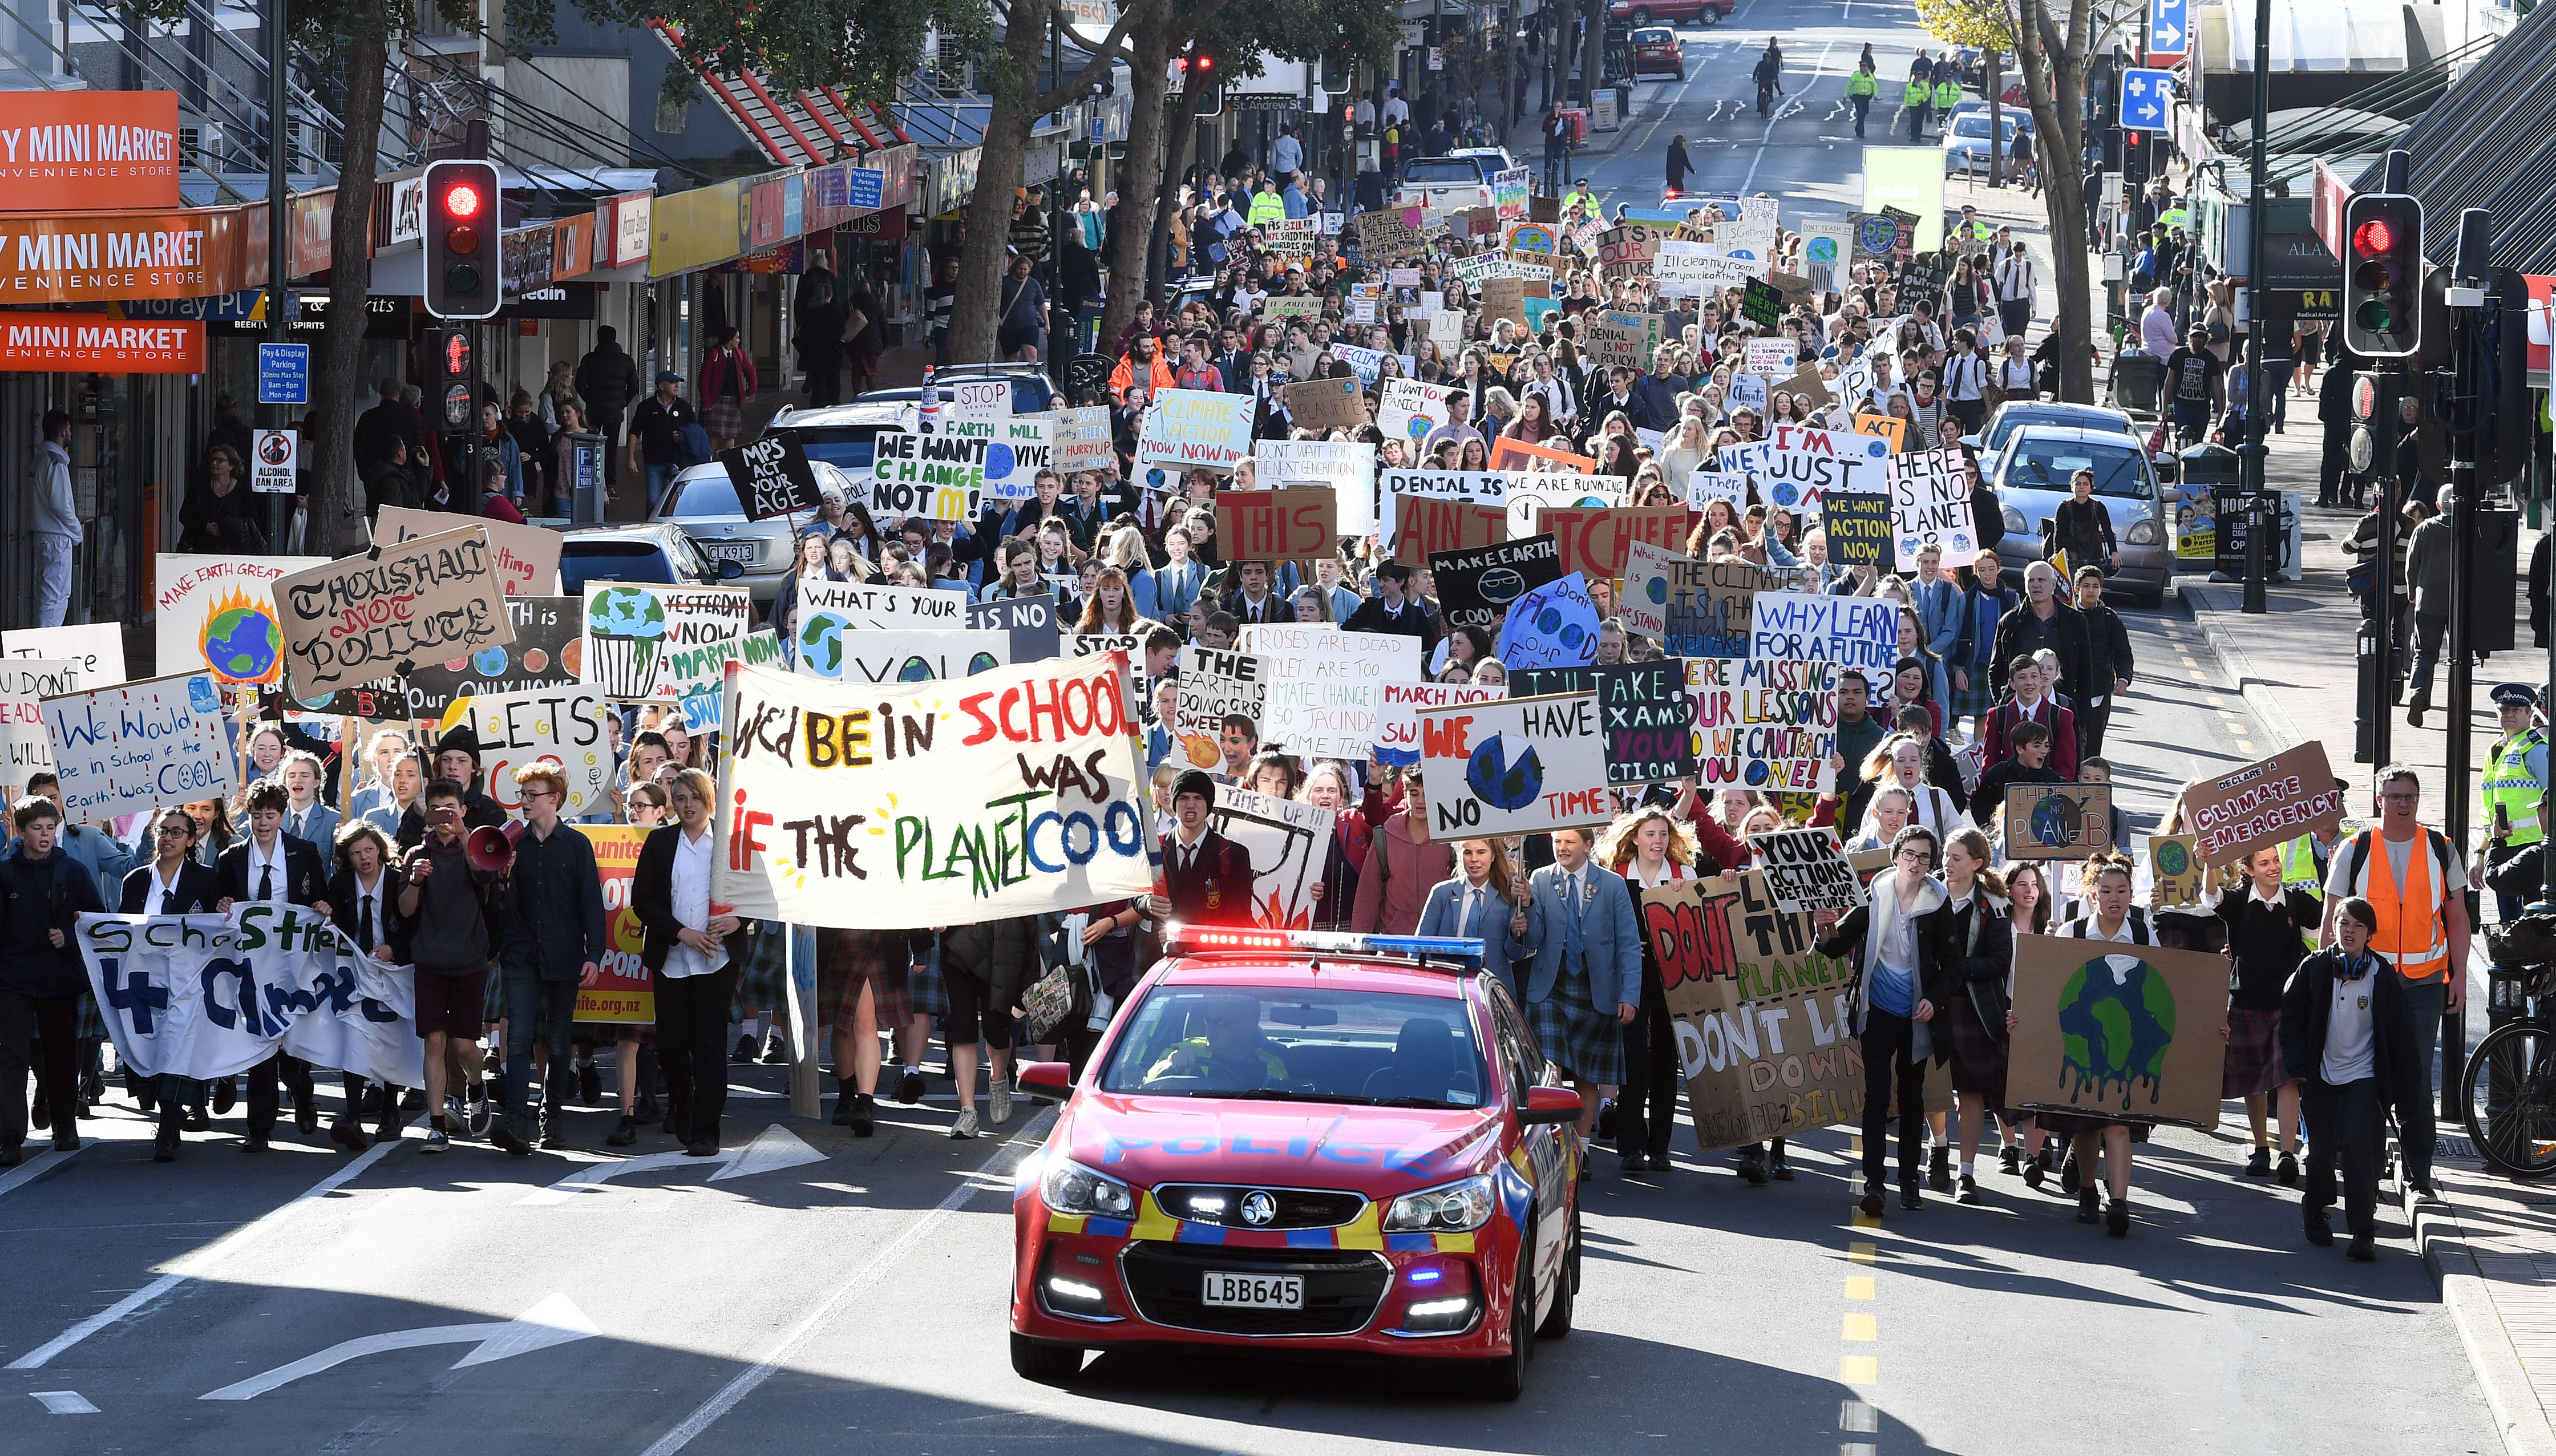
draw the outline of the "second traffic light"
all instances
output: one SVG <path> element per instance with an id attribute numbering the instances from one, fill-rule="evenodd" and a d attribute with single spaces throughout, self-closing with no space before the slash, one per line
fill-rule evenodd
<path id="1" fill-rule="evenodd" d="M 2405 194 L 2369 194 L 2353 197 L 2347 205 L 2343 321 L 2345 346 L 2364 358 L 2399 358 L 2413 355 L 2421 348 L 2423 332 L 2423 214 L 2420 200 Z"/>
<path id="2" fill-rule="evenodd" d="M 424 245 L 425 303 L 428 314 L 441 319 L 479 320 L 495 316 L 502 304 L 502 285 L 498 242 L 500 207 L 496 166 L 484 161 L 444 161 L 431 163 L 426 170 L 426 211 Z"/>

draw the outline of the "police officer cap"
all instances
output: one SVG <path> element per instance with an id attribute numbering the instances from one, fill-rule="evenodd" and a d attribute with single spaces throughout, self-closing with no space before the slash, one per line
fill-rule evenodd
<path id="1" fill-rule="evenodd" d="M 2507 682 L 2496 685 L 2492 691 L 2492 701 L 2499 707 L 2518 706 L 2536 708 L 2539 703 L 2538 691 L 2525 683 L 2515 682 Z"/>

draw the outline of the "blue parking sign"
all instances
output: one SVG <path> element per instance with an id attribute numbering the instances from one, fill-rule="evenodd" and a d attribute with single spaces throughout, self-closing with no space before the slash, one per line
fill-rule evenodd
<path id="1" fill-rule="evenodd" d="M 2174 94 L 2172 72 L 2161 69 L 2125 68 L 2122 73 L 2119 107 L 2120 123 L 2124 128 L 2160 132 L 2167 129 L 2167 107 Z"/>
<path id="2" fill-rule="evenodd" d="M 2179 59 L 2189 53 L 2189 15 L 2188 0 L 2150 0 L 2147 52 L 2150 61 Z"/>
<path id="3" fill-rule="evenodd" d="M 310 345 L 306 343 L 270 343 L 258 344 L 258 402 L 263 405 L 286 405 L 307 406 L 309 401 Z"/>

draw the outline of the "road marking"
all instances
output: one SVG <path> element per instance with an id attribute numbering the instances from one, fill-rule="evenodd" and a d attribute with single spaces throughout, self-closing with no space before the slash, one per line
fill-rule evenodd
<path id="1" fill-rule="evenodd" d="M 1877 1260 L 1877 1245 L 1869 1242 L 1854 1242 L 1850 1245 L 1850 1261 L 1866 1264 L 1874 1264 Z"/>
<path id="2" fill-rule="evenodd" d="M 31 1391 L 32 1396 L 44 1404 L 50 1414 L 60 1415 L 98 1414 L 100 1409 L 76 1391 L 70 1390 Z"/>
<path id="3" fill-rule="evenodd" d="M 1877 1341 L 1877 1316 L 1865 1313 L 1850 1313 L 1844 1316 L 1842 1338 L 1853 1342 L 1865 1343 Z"/>
<path id="4" fill-rule="evenodd" d="M 340 1166 L 288 1203 L 234 1230 L 231 1234 L 181 1258 L 170 1271 L 99 1312 L 70 1326 L 64 1332 L 5 1367 L 10 1370 L 35 1370 L 105 1328 L 145 1308 L 192 1278 L 200 1277 L 235 1249 L 266 1241 L 274 1229 L 307 1204 L 322 1199 L 364 1172 L 400 1143 L 396 1140 L 378 1143 Z"/>
<path id="5" fill-rule="evenodd" d="M 998 1167 L 1018 1151 L 1036 1145 L 1055 1117 L 1054 1108 L 1043 1110 L 931 1210 L 845 1281 L 754 1365 L 743 1371 L 647 1449 L 642 1456 L 673 1456 L 764 1383 L 801 1350 L 818 1332 L 856 1296 L 881 1279 L 896 1263 L 922 1246 L 947 1220 L 975 1196 L 984 1180 L 999 1178 Z"/>
<path id="6" fill-rule="evenodd" d="M 92 1133 L 83 1139 L 80 1149 L 69 1152 L 62 1152 L 48 1146 L 41 1152 L 25 1158 L 21 1165 L 0 1176 L 0 1196 L 5 1194 L 48 1173 L 54 1167 L 100 1140 Z"/>
<path id="7" fill-rule="evenodd" d="M 1840 1374 L 1841 1383 L 1851 1386 L 1877 1386 L 1877 1358 L 1865 1356 L 1841 1357 Z"/>
<path id="8" fill-rule="evenodd" d="M 1846 1297 L 1852 1300 L 1866 1301 L 1872 1300 L 1875 1296 L 1873 1275 L 1852 1275 L 1846 1279 Z"/>
<path id="9" fill-rule="evenodd" d="M 1798 109 L 1795 99 L 1788 97 L 1785 105 L 1779 105 L 1768 119 L 1755 156 L 1737 192 L 1744 198 L 1753 185 L 1755 174 L 1762 161 L 1771 138 L 1772 127 L 1793 109 Z M 1820 60 L 1812 66 L 1811 77 L 1813 81 L 1824 75 L 1827 60 L 1837 43 L 1833 37 L 1824 48 Z"/>
<path id="10" fill-rule="evenodd" d="M 203 1394 L 199 1399 L 235 1401 L 248 1400 L 308 1376 L 319 1374 L 349 1361 L 382 1352 L 454 1344 L 472 1344 L 476 1346 L 449 1368 L 456 1371 L 598 1336 L 599 1328 L 564 1293 L 554 1293 L 515 1320 L 458 1324 L 388 1332 L 342 1342 L 297 1361 Z"/>
<path id="11" fill-rule="evenodd" d="M 782 1124 L 771 1124 L 746 1146 L 723 1152 L 706 1181 L 715 1182 L 826 1160 L 827 1155 L 809 1145 Z M 703 1161 L 679 1150 L 597 1162 L 581 1168 L 555 1184 L 535 1190 L 515 1200 L 518 1206 L 565 1203 L 582 1191 L 599 1189 L 611 1179 L 624 1174 L 660 1169 L 702 1165 Z"/>
<path id="12" fill-rule="evenodd" d="M 1877 1409 L 1867 1401 L 1849 1399 L 1841 1402 L 1840 1429 L 1855 1433 L 1877 1433 Z"/>

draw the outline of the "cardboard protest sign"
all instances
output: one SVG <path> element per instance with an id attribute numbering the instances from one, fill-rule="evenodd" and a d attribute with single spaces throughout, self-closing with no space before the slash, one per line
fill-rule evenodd
<path id="1" fill-rule="evenodd" d="M 1272 295 L 1264 300 L 1262 310 L 1264 317 L 1271 319 L 1300 318 L 1317 321 L 1321 316 L 1324 301 L 1315 295 L 1293 297 Z"/>
<path id="2" fill-rule="evenodd" d="M 1590 365 L 1599 368 L 1621 366 L 1646 372 L 1664 334 L 1664 319 L 1661 315 L 1593 310 L 1581 315 L 1583 352 Z"/>
<path id="3" fill-rule="evenodd" d="M 1327 486 L 1336 492 L 1339 535 L 1364 536 L 1375 532 L 1376 447 L 1369 443 L 1264 440 L 1255 442 L 1256 478 L 1260 488 L 1283 489 L 1307 486 Z"/>
<path id="4" fill-rule="evenodd" d="M 1419 232 L 1404 222 L 1398 209 L 1375 208 L 1359 213 L 1355 218 L 1361 252 L 1369 266 L 1376 266 L 1384 259 L 1423 252 L 1426 246 Z"/>
<path id="5" fill-rule="evenodd" d="M 1550 535 L 1535 535 L 1468 551 L 1433 553 L 1429 559 L 1443 620 L 1448 628 L 1476 627 L 1488 634 L 1497 632 L 1511 603 L 1527 592 L 1560 579 L 1564 571 L 1555 541 Z"/>
<path id="6" fill-rule="evenodd" d="M 1341 537 L 1337 491 L 1328 486 L 1299 486 L 1283 490 L 1217 490 L 1214 499 L 1217 550 L 1230 562 L 1303 560 L 1331 553 Z"/>
<path id="7" fill-rule="evenodd" d="M 792 670 L 802 676 L 866 685 L 954 680 L 1008 665 L 1010 633 L 989 629 L 890 627 L 853 628 L 833 631 L 799 653 Z"/>
<path id="8" fill-rule="evenodd" d="M 1663 638 L 1667 629 L 1668 573 L 1672 562 L 1687 560 L 1675 550 L 1637 541 L 1628 546 L 1617 600 L 1617 612 L 1627 630 L 1655 640 Z"/>
<path id="9" fill-rule="evenodd" d="M 69 662 L 79 671 L 81 686 L 93 688 L 116 685 L 126 679 L 122 622 L 98 622 L 44 628 L 31 628 L 0 632 L 0 657 Z"/>
<path id="10" fill-rule="evenodd" d="M 1639 915 L 1659 963 L 1700 1148 L 1708 1152 L 1800 1133 L 1834 1124 L 1856 1125 L 1863 1115 L 1863 1067 L 1849 1004 L 1852 968 L 1846 960 L 1819 955 L 1809 914 L 1786 914 L 1773 902 L 1760 870 L 1736 876 L 1684 882 L 1642 892 Z"/>
<path id="11" fill-rule="evenodd" d="M 653 982 L 643 963 L 645 932 L 630 897 L 640 850 L 651 830 L 637 825 L 575 825 L 591 841 L 607 914 L 606 948 L 597 963 L 597 974 L 590 982 L 581 978 L 572 1018 L 579 1022 L 650 1025 L 655 1019 Z"/>
<path id="12" fill-rule="evenodd" d="M 2227 774 L 2196 783 L 2183 793 L 2185 820 L 2196 831 L 2198 859 L 2213 866 L 2239 861 L 2255 850 L 2276 846 L 2311 832 L 2331 831 L 2341 823 L 2345 793 L 2337 786 L 2321 741 L 2312 739 Z"/>
<path id="13" fill-rule="evenodd" d="M 1105 405 L 1060 410 L 1052 433 L 1056 467 L 1063 475 L 1092 469 L 1115 470 L 1117 462 L 1108 409 Z"/>
<path id="14" fill-rule="evenodd" d="M 1778 391 L 1792 393 L 1804 405 L 1813 409 L 1825 408 L 1834 402 L 1836 396 L 1817 364 L 1805 359 L 1799 363 L 1792 374 L 1776 381 Z"/>
<path id="15" fill-rule="evenodd" d="M 1381 714 L 1383 684 L 1421 681 L 1422 649 L 1418 637 L 1349 631 L 1320 624 L 1278 623 L 1244 627 L 1237 647 L 1264 656 L 1270 672 L 1261 724 L 1262 747 L 1282 747 L 1303 757 L 1364 758 L 1375 740 Z"/>
<path id="16" fill-rule="evenodd" d="M 1387 766 L 1409 766 L 1419 762 L 1420 739 L 1416 713 L 1419 708 L 1496 700 L 1509 696 L 1506 684 L 1389 684 L 1384 685 L 1375 750 L 1376 761 Z"/>
<path id="17" fill-rule="evenodd" d="M 2211 1129 L 2221 1112 L 2229 975 L 2226 955 L 2052 936 L 2017 935 L 2014 942 L 2011 1001 L 2016 1024 L 2010 1041 L 2005 1103 L 2021 1111 L 2045 1110 Z"/>
<path id="18" fill-rule="evenodd" d="M 1757 482 L 1769 503 L 1796 510 L 1813 509 L 1821 495 L 1829 490 L 1881 495 L 1887 493 L 1889 450 L 1879 439 L 1851 432 L 1834 432 L 1781 424 L 1774 426 L 1762 466 L 1756 472 Z"/>
<path id="19" fill-rule="evenodd" d="M 1378 471 L 1378 535 L 1390 543 L 1393 558 L 1416 566 L 1434 552 L 1473 549 L 1505 539 L 1507 478 L 1496 471 L 1463 471 L 1386 469 Z"/>
<path id="20" fill-rule="evenodd" d="M 1763 874 L 1769 896 L 1784 914 L 1803 914 L 1824 910 L 1851 911 L 1863 901 L 1861 887 L 1835 835 L 1826 828 L 1782 831 L 1750 836 L 1748 841 L 1756 859 L 1752 861 Z"/>
<path id="21" fill-rule="evenodd" d="M 1578 573 L 1591 580 L 1613 580 L 1623 573 L 1628 549 L 1635 541 L 1672 549 L 1683 542 L 1688 532 L 1688 511 L 1683 505 L 1598 508 L 1571 507 L 1545 508 L 1539 523 L 1558 542 L 1563 573 Z"/>
<path id="22" fill-rule="evenodd" d="M 717 459 L 725 471 L 749 520 L 762 520 L 774 516 L 818 509 L 820 502 L 819 485 L 803 448 L 791 437 L 767 435 L 749 445 L 717 452 Z"/>
<path id="23" fill-rule="evenodd" d="M 1220 746 L 1228 718 L 1241 718 L 1255 736 L 1265 709 L 1267 687 L 1272 675 L 1269 663 L 1256 654 L 1184 645 L 1179 660 L 1179 691 L 1170 731 L 1181 757 L 1194 767 L 1216 769 L 1224 761 Z M 1236 736 L 1237 747 L 1248 741 L 1244 736 Z"/>
<path id="24" fill-rule="evenodd" d="M 1780 590 L 1785 579 L 1767 569 L 1737 560 L 1710 561 L 1678 555 L 1657 562 L 1658 575 L 1636 583 L 1628 579 L 1624 596 L 1641 595 L 1648 608 L 1661 612 L 1665 624 L 1660 639 L 1669 655 L 1681 657 L 1748 657 L 1754 618 L 1753 602 L 1758 592 Z"/>
<path id="25" fill-rule="evenodd" d="M 1886 676 L 1896 663 L 1897 603 L 1887 598 L 1857 598 L 1786 592 L 1758 592 L 1753 598 L 1749 657 L 1831 662 L 1871 679 Z"/>
<path id="26" fill-rule="evenodd" d="M 487 532 L 495 567 L 504 595 L 511 596 L 548 596 L 557 594 L 559 565 L 564 537 L 551 528 L 484 518 L 471 522 Z M 372 524 L 372 540 L 381 544 L 403 543 L 451 530 L 456 517 L 449 513 L 389 505 L 380 507 Z"/>
<path id="27" fill-rule="evenodd" d="M 474 696 L 454 706 L 478 739 L 485 790 L 513 817 L 522 818 L 520 792 L 511 776 L 516 768 L 545 759 L 560 769 L 568 784 L 567 798 L 557 811 L 564 818 L 574 819 L 608 807 L 611 780 L 617 766 L 605 737 L 603 699 L 589 687 L 579 685 L 505 695 Z"/>
<path id="28" fill-rule="evenodd" d="M 1400 378 L 1383 381 L 1376 423 L 1383 437 L 1417 442 L 1437 426 L 1450 423 L 1449 399 L 1459 390 L 1454 386 L 1430 385 L 1414 379 Z"/>
<path id="29" fill-rule="evenodd" d="M 1258 401 L 1250 393 L 1228 394 L 1213 391 L 1174 389 L 1158 392 L 1145 416 L 1136 456 L 1137 463 L 1185 471 L 1202 467 L 1223 475 L 1251 452 L 1251 428 Z"/>
<path id="30" fill-rule="evenodd" d="M 417 665 L 404 679 L 393 678 L 339 690 L 330 708 L 365 720 L 440 719 L 455 699 L 480 694 L 505 694 L 578 683 L 583 650 L 582 602 L 577 596 L 520 596 L 503 598 L 512 638 L 507 644 L 457 658 Z"/>
<path id="31" fill-rule="evenodd" d="M 1879 259 L 1889 259 L 1907 253 L 1913 246 L 1916 217 L 1894 207 L 1885 207 L 1876 212 L 1851 211 L 1847 218 L 1852 247 L 1851 262 L 1858 264 Z"/>
<path id="32" fill-rule="evenodd" d="M 1829 792 L 1836 738 L 1838 666 L 1832 663 L 1708 657 L 1684 659 L 1688 690 L 1695 700 L 1699 782 L 1705 787 L 1733 786 L 1745 789 L 1793 793 Z"/>
<path id="33" fill-rule="evenodd" d="M 1512 674 L 1524 668 L 1579 666 L 1595 662 L 1599 624 L 1597 610 L 1582 578 L 1575 574 L 1526 592 L 1511 603 L 1496 641 L 1497 655 Z"/>
<path id="34" fill-rule="evenodd" d="M 1880 414 L 1858 413 L 1853 416 L 1854 432 L 1885 440 L 1894 455 L 1904 449 L 1906 421 Z"/>
<path id="35" fill-rule="evenodd" d="M 1209 828 L 1245 848 L 1253 870 L 1252 923 L 1270 929 L 1309 929 L 1317 902 L 1313 891 L 1321 884 L 1333 848 L 1336 811 L 1219 783 L 1209 813 Z"/>
<path id="36" fill-rule="evenodd" d="M 1892 559 L 1893 497 L 1833 491 L 1825 493 L 1820 504 L 1831 563 L 1882 567 Z M 1907 559 L 1913 562 L 1913 551 Z"/>
<path id="37" fill-rule="evenodd" d="M 415 1024 L 413 972 L 377 960 L 310 908 L 244 900 L 225 915 L 163 916 L 82 914 L 72 936 L 120 1062 L 138 1074 L 218 1079 L 253 1067 L 281 1052 L 396 1085 L 416 1086 L 423 1082 L 423 1044 Z"/>
<path id="38" fill-rule="evenodd" d="M 1133 721 L 1127 716 L 1126 659 L 1110 655 L 998 668 L 964 682 L 923 684 L 919 691 L 826 682 L 739 666 L 729 670 L 732 752 L 722 765 L 713 899 L 755 917 L 857 930 L 961 923 L 1065 910 L 1152 890 L 1155 838 Z"/>
<path id="39" fill-rule="evenodd" d="M 1745 473 L 1727 473 L 1708 468 L 1699 468 L 1691 472 L 1687 484 L 1688 509 L 1701 513 L 1716 499 L 1730 503 L 1734 518 L 1744 510 L 1749 481 Z"/>
<path id="40" fill-rule="evenodd" d="M 1001 631 L 1009 641 L 1005 660 L 1013 666 L 1058 657 L 1060 628 L 1055 611 L 1055 597 L 1042 594 L 966 603 L 964 622 L 965 628 Z"/>
<path id="41" fill-rule="evenodd" d="M 726 664 L 738 655 L 756 615 L 746 588 L 704 588 L 596 582 L 587 585 L 583 607 L 584 630 L 579 663 L 581 678 L 609 701 L 666 703 L 707 698 L 712 705 Z"/>
<path id="42" fill-rule="evenodd" d="M 1782 309 L 1789 310 L 1811 306 L 1816 293 L 1815 285 L 1809 277 L 1770 268 L 1763 280 L 1778 294 Z"/>
<path id="43" fill-rule="evenodd" d="M 1526 280 L 1510 278 L 1484 279 L 1480 292 L 1480 314 L 1485 322 L 1505 318 L 1523 327 L 1528 323 L 1522 304 L 1531 287 Z"/>
<path id="44" fill-rule="evenodd" d="M 1889 460 L 1890 501 L 1898 560 L 1914 565 L 1919 549 L 1931 545 L 1941 550 L 1946 571 L 1972 564 L 1981 548 L 1973 510 L 1965 452 L 1957 447 L 1891 456 Z"/>
<path id="45" fill-rule="evenodd" d="M 1645 277 L 1651 274 L 1662 244 L 1670 235 L 1669 230 L 1656 224 L 1629 222 L 1599 232 L 1597 258 L 1602 278 L 1610 283 L 1619 279 Z"/>
<path id="46" fill-rule="evenodd" d="M 2151 909 L 2198 907 L 2202 902 L 2210 872 L 2199 859 L 2196 835 L 2151 835 L 2147 841 L 2152 886 Z"/>
<path id="47" fill-rule="evenodd" d="M 39 700 L 66 820 L 73 825 L 93 824 L 168 804 L 226 796 L 239 786 L 238 762 L 230 747 L 219 687 L 209 671 L 197 671 Z"/>
<path id="48" fill-rule="evenodd" d="M 1520 669 L 1512 674 L 1510 685 L 1520 698 L 1594 691 L 1598 698 L 1610 785 L 1634 785 L 1672 781 L 1692 774 L 1696 767 L 1692 729 L 1696 705 L 1686 686 L 1684 665 L 1672 659 L 1650 662 L 1547 669 Z"/>
<path id="49" fill-rule="evenodd" d="M 1355 378 L 1313 379 L 1287 384 L 1281 391 L 1283 405 L 1296 425 L 1310 429 L 1353 428 L 1369 423 L 1364 394 Z"/>
<path id="50" fill-rule="evenodd" d="M 153 598 L 156 641 L 155 662 L 166 672 L 183 672 L 199 665 L 208 667 L 220 685 L 271 686 L 283 683 L 286 658 L 283 632 L 270 587 L 283 577 L 329 564 L 327 558 L 162 554 L 155 557 Z"/>
<path id="51" fill-rule="evenodd" d="M 1665 244 L 1652 265 L 1660 294 L 1665 297 L 1718 296 L 1725 287 L 1743 287 L 1764 272 L 1765 263 L 1725 255 L 1715 245 L 1672 242 Z"/>
<path id="52" fill-rule="evenodd" d="M 292 690 L 303 699 L 315 699 L 425 663 L 461 657 L 511 641 L 511 631 L 486 531 L 474 525 L 350 556 L 278 579 L 270 589 L 284 638 Z"/>
<path id="53" fill-rule="evenodd" d="M 882 525 L 918 516 L 928 520 L 971 521 L 981 514 L 985 490 L 986 460 L 991 442 L 981 437 L 968 437 L 947 432 L 925 435 L 899 430 L 882 430 L 876 434 L 866 506 Z"/>
<path id="54" fill-rule="evenodd" d="M 2008 860 L 2079 860 L 2114 845 L 2110 784 L 2011 784 L 2005 796 L 2005 852 Z"/>
<path id="55" fill-rule="evenodd" d="M 1612 817 L 1596 693 L 1582 693 L 1540 698 L 1517 698 L 1417 709 L 1428 793 L 1428 834 L 1439 842 L 1609 823 Z"/>
<path id="56" fill-rule="evenodd" d="M 1529 443 L 1512 437 L 1502 436 L 1492 446 L 1489 461 L 1494 471 L 1539 471 L 1587 475 L 1596 472 L 1597 463 L 1593 458 L 1581 456 L 1559 447 Z"/>
<path id="57" fill-rule="evenodd" d="M 53 770 L 51 733 L 39 699 L 80 691 L 83 675 L 75 663 L 34 658 L 11 658 L 0 662 L 0 768 L 8 773 L 7 783 L 24 787 L 33 773 Z"/>

